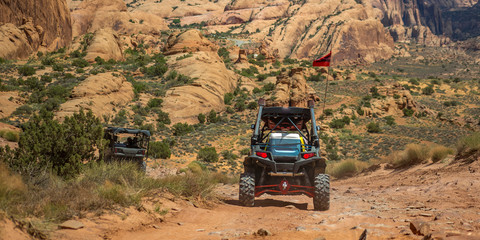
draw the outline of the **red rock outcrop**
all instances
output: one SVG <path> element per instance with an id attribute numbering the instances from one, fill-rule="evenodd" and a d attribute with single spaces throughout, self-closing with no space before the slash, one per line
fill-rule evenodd
<path id="1" fill-rule="evenodd" d="M 374 114 L 380 117 L 390 115 L 403 116 L 403 109 L 410 109 L 415 112 L 422 111 L 428 112 L 429 111 L 418 105 L 408 90 L 404 89 L 404 87 L 399 84 L 396 84 L 388 86 L 378 86 L 378 93 L 386 98 L 380 99 L 371 99 L 371 107 L 363 107 L 366 116 L 371 116 Z"/>
<path id="2" fill-rule="evenodd" d="M 287 107 L 291 106 L 298 107 L 307 107 L 308 100 L 320 101 L 314 90 L 308 85 L 303 73 L 303 68 L 295 68 L 287 72 L 282 72 L 279 76 L 278 74 L 274 92 L 271 98 L 267 102 L 267 106 L 276 106 Z"/>

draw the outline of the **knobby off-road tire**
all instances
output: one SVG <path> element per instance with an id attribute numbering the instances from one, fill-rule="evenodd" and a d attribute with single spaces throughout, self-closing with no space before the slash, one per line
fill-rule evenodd
<path id="1" fill-rule="evenodd" d="M 314 196 L 313 200 L 314 206 L 314 210 L 320 211 L 324 211 L 329 209 L 330 205 L 330 182 L 329 175 L 325 174 L 319 174 L 315 176 L 314 185 Z"/>
<path id="2" fill-rule="evenodd" d="M 240 175 L 239 192 L 239 200 L 240 202 L 243 206 L 252 207 L 254 206 L 255 182 L 254 175 L 250 173 L 244 173 Z"/>

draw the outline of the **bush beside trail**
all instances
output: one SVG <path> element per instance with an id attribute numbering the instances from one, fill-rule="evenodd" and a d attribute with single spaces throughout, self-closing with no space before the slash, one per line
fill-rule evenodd
<path id="1" fill-rule="evenodd" d="M 232 183 L 234 179 L 223 174 L 211 172 L 204 167 L 200 167 L 182 174 L 161 179 L 155 179 L 138 170 L 137 164 L 130 162 L 116 162 L 106 163 L 102 161 L 102 151 L 96 155 L 94 151 L 103 149 L 104 144 L 103 135 L 103 127 L 99 119 L 90 112 L 81 112 L 67 118 L 61 123 L 54 119 L 52 114 L 43 112 L 25 124 L 19 138 L 19 148 L 13 149 L 0 147 L 0 211 L 16 219 L 35 217 L 48 222 L 58 222 L 77 217 L 81 217 L 90 212 L 101 214 L 105 210 L 111 210 L 130 206 L 141 207 L 143 198 L 163 191 L 167 191 L 181 197 L 198 201 L 213 200 L 215 196 L 212 191 L 216 183 Z M 167 139 L 152 145 L 159 157 L 169 157 L 170 143 Z"/>

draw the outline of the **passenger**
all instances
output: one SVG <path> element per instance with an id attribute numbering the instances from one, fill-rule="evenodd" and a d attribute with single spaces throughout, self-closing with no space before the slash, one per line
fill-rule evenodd
<path id="1" fill-rule="evenodd" d="M 127 138 L 126 147 L 131 148 L 135 147 L 134 146 L 134 142 L 132 138 L 130 137 Z"/>

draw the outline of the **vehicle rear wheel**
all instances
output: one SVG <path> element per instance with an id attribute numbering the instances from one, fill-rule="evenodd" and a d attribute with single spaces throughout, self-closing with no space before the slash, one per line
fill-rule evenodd
<path id="1" fill-rule="evenodd" d="M 244 173 L 240 175 L 239 194 L 239 200 L 240 202 L 243 206 L 252 207 L 254 206 L 255 190 L 255 181 L 254 174 L 250 173 Z"/>
<path id="2" fill-rule="evenodd" d="M 329 175 L 325 174 L 319 174 L 315 176 L 314 185 L 314 196 L 313 200 L 314 206 L 314 210 L 323 211 L 328 210 L 330 206 L 330 182 Z"/>

